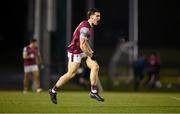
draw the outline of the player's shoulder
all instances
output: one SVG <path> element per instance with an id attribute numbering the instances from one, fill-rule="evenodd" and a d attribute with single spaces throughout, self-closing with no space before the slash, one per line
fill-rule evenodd
<path id="1" fill-rule="evenodd" d="M 79 23 L 83 24 L 87 24 L 89 22 L 86 20 L 84 20 Z"/>
<path id="2" fill-rule="evenodd" d="M 23 49 L 23 51 L 27 51 L 28 50 L 28 46 L 25 46 Z"/>
<path id="3" fill-rule="evenodd" d="M 86 27 L 89 28 L 90 26 L 89 27 L 89 22 L 86 20 L 83 21 L 79 23 L 81 24 L 78 24 L 82 27 Z"/>

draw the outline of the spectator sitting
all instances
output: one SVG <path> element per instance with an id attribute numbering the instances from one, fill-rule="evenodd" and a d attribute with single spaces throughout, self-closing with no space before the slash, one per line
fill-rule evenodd
<path id="1" fill-rule="evenodd" d="M 141 84 L 142 84 L 144 77 L 145 63 L 146 63 L 145 60 L 145 56 L 144 55 L 140 55 L 136 61 L 135 61 L 133 65 L 134 77 L 135 90 L 139 89 L 138 88 L 138 85 Z"/>
<path id="2" fill-rule="evenodd" d="M 146 82 L 146 84 L 147 84 L 152 87 L 154 87 L 161 88 L 162 84 L 160 82 L 160 58 L 156 52 L 154 52 L 148 57 L 147 61 L 148 65 L 147 63 L 147 72 L 148 78 Z"/>

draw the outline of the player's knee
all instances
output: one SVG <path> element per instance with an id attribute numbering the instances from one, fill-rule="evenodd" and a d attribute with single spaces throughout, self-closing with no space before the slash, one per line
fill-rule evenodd
<path id="1" fill-rule="evenodd" d="M 34 70 L 33 75 L 38 77 L 39 75 L 39 71 L 35 71 Z"/>

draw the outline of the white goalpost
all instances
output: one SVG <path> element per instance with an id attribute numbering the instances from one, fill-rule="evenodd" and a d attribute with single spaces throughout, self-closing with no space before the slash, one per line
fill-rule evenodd
<path id="1" fill-rule="evenodd" d="M 126 39 L 120 38 L 120 39 L 119 43 L 118 43 L 115 51 L 111 59 L 109 66 L 109 72 L 110 78 L 113 82 L 114 85 L 117 86 L 121 83 L 128 83 L 132 81 L 133 79 L 133 71 L 132 67 L 133 61 L 135 61 L 137 59 L 138 55 L 138 44 L 137 46 L 138 40 L 138 0 L 129 0 L 129 40 L 127 41 L 124 40 Z"/>

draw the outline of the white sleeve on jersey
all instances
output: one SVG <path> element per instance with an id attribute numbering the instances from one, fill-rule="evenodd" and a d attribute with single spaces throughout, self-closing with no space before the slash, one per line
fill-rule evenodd
<path id="1" fill-rule="evenodd" d="M 23 50 L 23 58 L 25 58 L 27 54 L 27 47 L 24 47 Z"/>
<path id="2" fill-rule="evenodd" d="M 26 53 L 27 53 L 27 47 L 24 47 L 23 50 L 23 54 Z"/>
<path id="3" fill-rule="evenodd" d="M 86 40 L 89 34 L 89 29 L 86 27 L 82 27 L 80 30 L 80 38 L 86 38 Z"/>
<path id="4" fill-rule="evenodd" d="M 23 50 L 23 52 L 26 52 L 27 51 L 27 47 L 24 47 Z"/>

